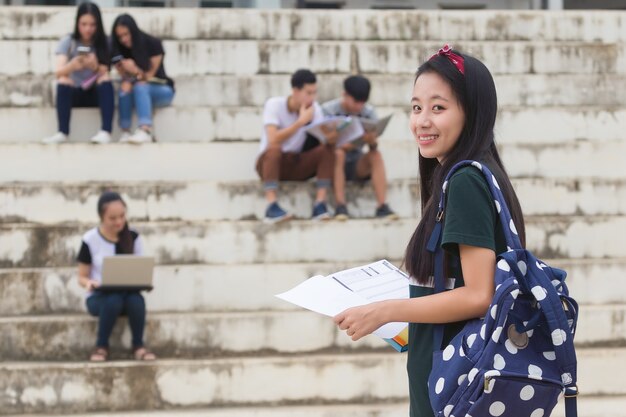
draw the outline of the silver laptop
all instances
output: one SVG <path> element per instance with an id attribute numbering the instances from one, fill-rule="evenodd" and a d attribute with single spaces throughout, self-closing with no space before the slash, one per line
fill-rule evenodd
<path id="1" fill-rule="evenodd" d="M 103 261 L 101 286 L 97 289 L 105 291 L 124 290 L 151 290 L 153 287 L 152 283 L 155 261 L 153 257 L 147 256 L 125 255 L 115 255 L 117 256 L 104 257 Z"/>

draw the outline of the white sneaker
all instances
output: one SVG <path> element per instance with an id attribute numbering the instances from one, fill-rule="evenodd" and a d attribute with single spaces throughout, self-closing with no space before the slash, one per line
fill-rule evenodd
<path id="1" fill-rule="evenodd" d="M 68 140 L 68 136 L 61 132 L 57 132 L 57 133 L 51 136 L 47 137 L 42 140 L 42 143 L 47 144 L 55 144 L 62 143 Z"/>
<path id="2" fill-rule="evenodd" d="M 137 128 L 133 134 L 128 138 L 128 142 L 135 144 L 139 144 L 148 143 L 152 142 L 152 134 L 140 128 Z"/>
<path id="3" fill-rule="evenodd" d="M 98 132 L 90 139 L 91 143 L 100 144 L 106 144 L 111 142 L 111 134 L 103 130 L 101 130 Z"/>
<path id="4" fill-rule="evenodd" d="M 123 131 L 120 137 L 119 142 L 120 143 L 128 143 L 131 136 L 132 136 L 130 132 L 128 131 Z"/>

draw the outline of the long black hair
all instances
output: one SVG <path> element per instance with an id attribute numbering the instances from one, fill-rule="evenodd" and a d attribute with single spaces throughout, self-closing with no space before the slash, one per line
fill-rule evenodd
<path id="1" fill-rule="evenodd" d="M 117 247 L 120 254 L 134 254 L 134 240 L 129 228 L 128 222 L 126 222 L 123 229 L 118 234 L 118 238 Z M 106 191 L 98 198 L 97 208 L 99 217 L 102 219 L 106 211 L 108 205 L 113 202 L 118 201 L 122 203 L 126 208 L 126 204 L 118 192 Z"/>
<path id="2" fill-rule="evenodd" d="M 422 217 L 406 249 L 404 263 L 408 273 L 421 283 L 426 283 L 433 273 L 434 263 L 432 254 L 426 250 L 427 242 L 434 227 L 438 202 L 441 195 L 441 188 L 446 175 L 457 162 L 464 160 L 478 160 L 485 164 L 492 171 L 498 182 L 518 232 L 522 245 L 525 245 L 525 227 L 521 207 L 498 153 L 494 139 L 494 128 L 497 111 L 497 99 L 495 85 L 491 74 L 485 65 L 477 59 L 457 51 L 452 51 L 464 58 L 464 75 L 459 71 L 446 56 L 438 55 L 422 64 L 416 73 L 415 82 L 424 73 L 436 73 L 449 84 L 455 97 L 465 114 L 465 122 L 457 142 L 441 163 L 435 158 L 425 158 L 419 155 L 419 165 Z"/>
<path id="3" fill-rule="evenodd" d="M 110 60 L 110 56 L 107 38 L 105 34 L 100 9 L 96 4 L 89 2 L 84 2 L 78 6 L 72 38 L 76 41 L 80 41 L 81 37 L 79 30 L 79 19 L 86 14 L 93 16 L 96 22 L 96 30 L 92 41 L 94 50 L 98 61 L 100 64 L 109 66 Z"/>
<path id="4" fill-rule="evenodd" d="M 150 68 L 150 58 L 146 44 L 146 42 L 151 36 L 140 30 L 136 22 L 132 16 L 128 14 L 120 14 L 114 21 L 111 33 L 112 43 L 112 54 L 113 56 L 121 54 L 125 57 L 132 57 L 138 67 L 147 72 Z M 120 43 L 115 31 L 118 26 L 124 26 L 129 30 L 132 41 L 132 44 L 130 50 Z"/>

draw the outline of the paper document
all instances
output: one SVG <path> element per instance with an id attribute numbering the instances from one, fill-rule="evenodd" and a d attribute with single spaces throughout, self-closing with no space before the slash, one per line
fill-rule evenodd
<path id="1" fill-rule="evenodd" d="M 381 260 L 370 264 L 342 271 L 326 276 L 314 276 L 288 291 L 277 295 L 277 297 L 294 304 L 312 311 L 332 317 L 349 308 L 367 304 L 372 302 L 393 299 L 404 299 L 409 298 L 409 281 L 407 276 L 396 267 L 386 260 Z M 389 323 L 372 332 L 376 335 L 384 339 L 398 351 L 406 351 L 407 343 L 408 327 L 407 323 Z"/>
<path id="2" fill-rule="evenodd" d="M 386 128 L 393 114 L 389 115 L 376 121 L 369 119 L 363 118 L 359 118 L 365 132 L 372 132 L 372 131 L 376 132 L 376 137 L 380 137 Z"/>
<path id="3" fill-rule="evenodd" d="M 327 143 L 327 132 L 324 130 L 337 130 L 338 136 L 336 146 L 340 146 L 360 138 L 364 132 L 363 127 L 357 118 L 346 116 L 331 116 L 333 117 L 328 117 L 321 121 L 311 125 L 306 130 L 306 132 L 314 136 L 322 143 Z"/>

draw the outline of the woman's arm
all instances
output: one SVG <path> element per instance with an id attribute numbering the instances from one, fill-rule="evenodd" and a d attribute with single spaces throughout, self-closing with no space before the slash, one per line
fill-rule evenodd
<path id="1" fill-rule="evenodd" d="M 161 55 L 157 55 L 150 57 L 150 66 L 149 70 L 144 73 L 141 74 L 141 78 L 138 78 L 144 81 L 148 81 L 149 79 L 154 77 L 160 66 L 162 62 L 164 54 L 159 54 Z"/>
<path id="2" fill-rule="evenodd" d="M 88 290 L 93 290 L 99 286 L 98 282 L 90 278 L 91 266 L 90 264 L 80 263 L 78 265 L 78 276 L 79 284 Z"/>
<path id="3" fill-rule="evenodd" d="M 57 79 L 60 78 L 69 76 L 73 72 L 82 69 L 82 63 L 79 56 L 75 56 L 72 60 L 68 60 L 68 56 L 60 54 L 56 56 L 55 69 L 55 75 Z"/>
<path id="4" fill-rule="evenodd" d="M 357 340 L 389 322 L 448 323 L 480 317 L 485 315 L 493 297 L 494 292 L 495 252 L 492 250 L 473 246 L 459 245 L 459 249 L 465 286 L 433 295 L 416 298 L 397 300 L 387 300 L 349 309 L 335 316 L 334 320 L 341 330 L 346 330 L 353 340 Z"/>

